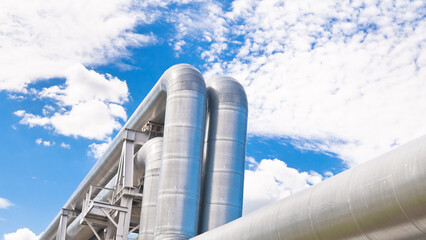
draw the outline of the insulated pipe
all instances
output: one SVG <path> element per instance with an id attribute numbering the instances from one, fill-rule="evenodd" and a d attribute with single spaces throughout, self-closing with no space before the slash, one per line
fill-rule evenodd
<path id="1" fill-rule="evenodd" d="M 139 240 L 150 240 L 154 239 L 154 233 L 156 217 L 156 210 L 158 191 L 160 170 L 161 166 L 161 157 L 163 141 L 163 137 L 158 137 L 150 140 L 141 148 L 137 154 L 135 161 L 135 168 L 145 168 L 143 191 L 143 195 L 139 228 Z"/>
<path id="2" fill-rule="evenodd" d="M 198 236 L 192 239 L 218 239 L 222 240 L 233 239 L 261 239 L 265 240 L 272 239 L 294 240 L 298 239 L 311 240 L 359 240 L 426 239 L 426 135 L 352 169 L 348 170 L 310 188 L 299 192 L 291 196 L 253 212 L 239 219 Z"/>
<path id="3" fill-rule="evenodd" d="M 199 233 L 205 232 L 225 224 L 241 217 L 242 213 L 244 177 L 246 137 L 248 108 L 247 106 L 247 97 L 243 87 L 234 78 L 223 76 L 225 77 L 219 77 L 207 82 L 208 108 L 209 119 L 208 126 L 208 135 L 206 138 L 206 153 L 204 163 L 201 213 L 199 229 Z"/>
<path id="4" fill-rule="evenodd" d="M 205 83 L 203 77 L 199 72 L 185 68 L 166 72 L 161 79 L 170 79 L 162 85 L 167 91 L 167 106 L 165 116 L 163 148 L 156 216 L 155 239 L 187 239 L 196 235 L 197 233 L 200 198 L 202 153 L 205 128 L 206 102 L 206 92 Z"/>
<path id="5" fill-rule="evenodd" d="M 65 204 L 64 208 L 81 210 L 81 206 L 86 192 L 88 192 L 90 185 L 105 186 L 117 172 L 118 164 L 118 160 L 120 156 L 122 147 L 122 135 L 125 128 L 138 130 L 142 128 L 149 120 L 158 123 L 163 123 L 166 103 L 166 96 L 167 86 L 174 82 L 178 83 L 177 78 L 197 79 L 193 81 L 204 83 L 204 81 L 199 71 L 193 67 L 187 64 L 177 64 L 168 69 L 138 107 L 128 121 L 113 140 L 107 150 L 92 168 Z M 43 233 L 40 238 L 42 240 L 51 240 L 55 237 L 59 224 L 60 214 L 58 214 Z M 191 93 L 193 86 L 190 84 L 186 85 Z M 202 96 L 202 88 L 199 88 Z"/>

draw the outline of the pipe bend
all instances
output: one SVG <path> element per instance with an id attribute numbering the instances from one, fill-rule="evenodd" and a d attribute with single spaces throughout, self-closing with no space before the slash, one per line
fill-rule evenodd
<path id="1" fill-rule="evenodd" d="M 199 92 L 205 95 L 206 89 L 206 85 L 203 77 L 199 70 L 191 65 L 187 64 L 176 64 L 166 70 L 159 80 L 159 84 L 162 91 L 168 92 L 172 92 L 180 90 L 194 90 Z"/>
<path id="2" fill-rule="evenodd" d="M 224 105 L 238 105 L 239 109 L 245 111 L 243 112 L 248 112 L 248 107 L 247 96 L 243 86 L 235 79 L 229 76 L 220 76 L 207 81 L 207 91 L 209 102 L 209 109 L 216 109 Z"/>
<path id="3" fill-rule="evenodd" d="M 147 164 L 149 164 L 148 160 L 150 160 L 149 156 L 152 154 L 157 153 L 161 153 L 162 149 L 162 145 L 163 139 L 162 137 L 157 137 L 152 139 L 151 139 L 145 143 L 137 153 L 134 159 L 135 163 L 135 168 L 143 170 L 145 170 Z"/>

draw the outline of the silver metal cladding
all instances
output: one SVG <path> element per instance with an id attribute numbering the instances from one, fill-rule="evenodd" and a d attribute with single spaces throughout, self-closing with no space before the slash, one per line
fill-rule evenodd
<path id="1" fill-rule="evenodd" d="M 187 65 L 179 65 L 172 68 L 165 72 L 160 81 L 167 94 L 167 105 L 165 117 L 163 151 L 157 207 L 157 213 L 155 233 L 155 239 L 187 239 L 197 234 L 200 195 L 201 165 L 203 144 L 205 128 L 206 102 L 206 91 L 204 79 L 200 72 L 194 68 Z"/>
<path id="2" fill-rule="evenodd" d="M 136 167 L 143 168 L 145 169 L 144 179 L 142 204 L 138 238 L 141 240 L 150 240 L 154 239 L 154 234 L 156 218 L 156 211 L 157 201 L 161 163 L 161 159 L 163 140 L 162 136 L 149 140 L 138 152 L 135 161 Z"/>
<path id="3" fill-rule="evenodd" d="M 277 239 L 294 240 L 298 239 L 327 240 L 339 240 L 343 239 L 358 240 L 426 239 L 426 136 L 399 147 L 381 156 L 352 169 L 348 170 L 310 188 L 299 192 L 291 196 L 260 209 L 239 219 L 198 236 L 192 239 L 265 239 Z"/>
<path id="4" fill-rule="evenodd" d="M 223 76 L 215 78 L 207 82 L 208 108 L 209 120 L 206 141 L 206 153 L 204 161 L 203 181 L 201 211 L 199 229 L 199 233 L 205 232 L 225 224 L 242 216 L 243 193 L 247 123 L 247 116 L 248 112 L 247 101 L 247 97 L 243 87 L 234 79 L 230 77 Z"/>
<path id="5" fill-rule="evenodd" d="M 114 139 L 105 153 L 97 162 L 64 205 L 65 210 L 72 212 L 72 217 L 64 219 L 58 239 L 65 236 L 65 223 L 69 224 L 66 234 L 67 239 L 89 239 L 93 231 L 80 223 L 83 214 L 77 215 L 81 209 L 83 200 L 91 185 L 110 187 L 114 186 L 121 151 L 125 129 L 139 130 L 149 121 L 164 124 L 164 137 L 149 140 L 144 134 L 138 144 L 145 143 L 135 158 L 135 173 L 133 181 L 145 171 L 144 185 L 141 216 L 133 207 L 130 220 L 119 226 L 135 226 L 140 223 L 140 239 L 221 239 L 240 239 L 331 240 L 426 239 L 426 136 L 399 147 L 381 156 L 326 180 L 316 185 L 240 218 L 242 210 L 245 153 L 247 126 L 247 98 L 242 86 L 231 77 L 218 77 L 208 82 L 207 87 L 200 72 L 189 64 L 181 64 L 170 67 L 163 75 Z M 56 237 L 61 214 L 58 214 L 41 236 L 41 240 L 52 240 Z M 94 191 L 97 200 L 105 200 L 113 194 L 111 190 Z M 126 186 L 132 187 L 130 176 Z M 103 226 L 95 228 L 95 232 L 102 230 Z M 205 139 L 204 160 L 203 158 L 203 143 Z M 208 98 L 208 114 L 205 112 Z"/>
<path id="6" fill-rule="evenodd" d="M 92 168 L 65 204 L 63 208 L 81 210 L 82 203 L 86 193 L 89 189 L 90 185 L 105 186 L 117 172 L 119 159 L 122 148 L 122 135 L 125 129 L 130 129 L 139 130 L 149 121 L 163 124 L 166 104 L 166 86 L 170 79 L 174 79 L 175 74 L 181 75 L 182 71 L 189 73 L 184 76 L 194 75 L 198 78 L 202 75 L 193 67 L 187 64 L 180 64 L 170 67 L 148 94 L 111 143 L 107 150 Z M 50 240 L 54 239 L 59 225 L 60 214 L 58 214 L 42 234 L 40 237 L 41 240 Z M 187 84 L 190 89 L 195 88 L 191 84 Z M 69 225 L 72 221 L 68 221 Z M 170 88 L 176 88 L 176 86 Z"/>

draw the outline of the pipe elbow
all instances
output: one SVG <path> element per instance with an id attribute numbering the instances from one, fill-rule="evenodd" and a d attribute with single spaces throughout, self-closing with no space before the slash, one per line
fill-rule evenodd
<path id="1" fill-rule="evenodd" d="M 207 81 L 207 92 L 209 100 L 209 109 L 216 109 L 220 107 L 218 106 L 225 105 L 230 105 L 238 107 L 241 110 L 247 113 L 248 111 L 248 105 L 247 96 L 243 86 L 235 79 L 231 77 L 227 76 L 220 76 Z"/>
<path id="2" fill-rule="evenodd" d="M 200 72 L 196 68 L 191 65 L 187 64 L 176 64 L 165 71 L 165 73 L 161 76 L 160 81 L 160 87 L 162 91 L 168 92 L 172 92 L 182 90 L 192 90 L 197 91 L 205 95 L 206 93 L 206 86 L 204 78 Z"/>
<path id="3" fill-rule="evenodd" d="M 151 155 L 158 153 L 161 153 L 162 149 L 162 145 L 163 139 L 162 137 L 158 137 L 151 139 L 145 143 L 137 153 L 134 160 L 135 162 L 135 167 L 136 169 L 145 170 L 147 164 L 150 164 L 146 161 L 149 161 Z"/>

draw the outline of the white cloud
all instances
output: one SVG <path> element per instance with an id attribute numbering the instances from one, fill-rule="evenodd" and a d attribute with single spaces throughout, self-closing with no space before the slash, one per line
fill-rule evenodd
<path id="1" fill-rule="evenodd" d="M 125 110 L 122 106 L 117 104 L 112 103 L 108 105 L 108 107 L 110 112 L 113 116 L 121 118 L 124 121 L 128 120 L 127 119 L 127 114 Z"/>
<path id="2" fill-rule="evenodd" d="M 276 159 L 262 159 L 259 164 L 252 158 L 248 158 L 247 161 L 254 165 L 245 171 L 243 214 L 246 214 L 268 204 L 290 195 L 298 191 L 318 183 L 322 181 L 324 177 L 315 171 L 305 172 L 300 172 L 296 169 L 287 166 L 286 162 Z"/>
<path id="3" fill-rule="evenodd" d="M 121 125 L 111 114 L 107 106 L 101 101 L 94 100 L 92 101 L 78 104 L 72 107 L 70 111 L 63 114 L 56 114 L 51 117 L 51 123 L 57 132 L 66 136 L 79 136 L 91 139 L 96 139 L 101 140 L 105 139 L 108 135 L 112 134 L 113 130 L 119 129 Z"/>
<path id="4" fill-rule="evenodd" d="M 7 95 L 8 99 L 16 100 L 19 101 L 24 99 L 26 98 L 22 95 L 13 94 L 9 94 Z"/>
<path id="5" fill-rule="evenodd" d="M 332 172 L 328 171 L 326 171 L 325 173 L 324 171 L 324 176 L 328 178 L 332 177 L 334 174 Z"/>
<path id="6" fill-rule="evenodd" d="M 98 143 L 93 143 L 89 145 L 89 150 L 88 155 L 91 156 L 96 159 L 100 158 L 110 145 L 111 139 L 108 139 L 107 142 L 96 144 Z"/>
<path id="7" fill-rule="evenodd" d="M 45 105 L 42 110 L 43 115 L 46 116 L 50 114 L 54 111 L 55 111 L 55 108 L 53 106 L 49 105 Z"/>
<path id="8" fill-rule="evenodd" d="M 21 118 L 20 123 L 30 127 L 41 126 L 62 135 L 101 140 L 105 140 L 116 129 L 122 127 L 117 119 L 127 120 L 127 114 L 121 105 L 127 102 L 129 93 L 126 82 L 107 74 L 100 74 L 92 70 L 88 70 L 85 66 L 97 66 L 114 62 L 119 66 L 125 65 L 118 60 L 130 56 L 129 47 L 141 47 L 156 44 L 157 38 L 152 33 L 136 34 L 136 28 L 150 24 L 159 17 L 159 10 L 168 5 L 161 2 L 152 1 L 112 0 L 96 0 L 89 2 L 80 0 L 50 1 L 37 1 L 10 0 L 3 2 L 0 11 L 0 74 L 0 91 L 10 91 L 9 98 L 18 100 L 32 94 L 35 98 L 43 98 L 56 103 L 47 105 L 41 110 L 41 114 L 22 110 L 15 111 L 15 115 Z M 28 85 L 42 80 L 46 81 L 53 78 L 66 79 L 65 85 L 54 85 L 41 90 L 27 87 Z M 47 141 L 39 144 L 49 145 Z"/>
<path id="9" fill-rule="evenodd" d="M 54 129 L 55 132 L 66 136 L 83 137 L 91 139 L 104 140 L 115 130 L 122 126 L 117 119 L 127 120 L 127 116 L 125 110 L 120 104 L 125 103 L 128 99 L 128 88 L 126 82 L 107 74 L 105 75 L 97 73 L 92 70 L 87 70 L 84 66 L 77 64 L 68 69 L 66 75 L 66 83 L 62 86 L 54 86 L 47 88 L 35 93 L 39 98 L 47 98 L 56 102 L 58 111 L 54 111 L 54 107 L 50 105 L 46 105 L 43 109 L 43 116 L 37 115 L 21 110 L 16 111 L 15 115 L 22 118 L 19 122 L 30 127 L 39 126 Z"/>
<path id="10" fill-rule="evenodd" d="M 179 8 L 169 10 L 166 16 L 167 16 L 166 20 L 174 25 L 175 29 L 175 34 L 170 38 L 169 43 L 174 49 L 178 55 L 180 54 L 189 48 L 199 46 L 206 43 L 212 46 L 210 51 L 206 51 L 201 54 L 201 58 L 207 61 L 213 61 L 217 55 L 227 48 L 226 42 L 224 43 L 227 39 L 223 37 L 229 30 L 225 27 L 226 21 L 222 14 L 223 14 L 220 2 L 210 1 L 202 1 L 190 1 L 190 7 L 185 6 L 185 2 L 181 2 L 184 6 Z"/>
<path id="11" fill-rule="evenodd" d="M 65 73 L 66 81 L 65 86 L 54 86 L 46 88 L 39 92 L 40 97 L 52 98 L 60 102 L 61 105 L 66 106 L 70 106 L 89 101 L 96 100 L 108 102 L 123 103 L 127 101 L 128 97 L 128 88 L 126 82 L 119 79 L 108 74 L 104 75 L 96 72 L 92 70 L 88 70 L 79 63 L 68 68 Z"/>
<path id="12" fill-rule="evenodd" d="M 46 146 L 52 146 L 56 143 L 48 141 L 47 141 L 43 141 L 43 145 Z"/>
<path id="13" fill-rule="evenodd" d="M 17 232 L 5 234 L 3 236 L 4 240 L 38 240 L 40 236 L 36 236 L 32 231 L 27 228 L 21 228 L 16 231 Z"/>
<path id="14" fill-rule="evenodd" d="M 3 198 L 0 197 L 0 209 L 6 209 L 14 205 L 14 204 L 7 199 Z"/>
<path id="15" fill-rule="evenodd" d="M 233 2 L 231 11 L 222 14 L 226 21 L 222 26 L 231 30 L 218 36 L 212 35 L 213 40 L 227 38 L 229 51 L 216 51 L 217 46 L 205 49 L 204 55 L 217 60 L 206 64 L 207 76 L 226 73 L 240 80 L 247 91 L 249 103 L 249 133 L 266 136 L 279 136 L 293 139 L 293 145 L 299 148 L 337 154 L 350 166 L 356 165 L 390 149 L 426 133 L 426 94 L 426 85 L 424 80 L 426 76 L 426 34 L 426 22 L 423 16 L 425 5 L 424 1 L 400 1 L 396 7 L 389 1 L 291 1 L 272 0 L 268 1 L 254 1 L 238 0 Z M 234 44 L 231 39 L 239 39 Z"/>
<path id="16" fill-rule="evenodd" d="M 39 145 L 40 145 L 49 146 L 47 147 L 55 145 L 55 142 L 51 141 L 45 141 L 41 138 L 39 138 L 35 140 L 35 143 Z"/>
<path id="17" fill-rule="evenodd" d="M 28 112 L 27 114 L 25 110 L 19 110 L 14 112 L 15 115 L 22 118 L 20 121 L 21 124 L 28 125 L 29 127 L 40 126 L 45 126 L 49 124 L 49 119 L 46 117 L 37 116 Z"/>
<path id="18" fill-rule="evenodd" d="M 3 45 L 0 49 L 0 90 L 10 90 L 26 92 L 25 86 L 41 79 L 47 79 L 55 77 L 64 77 L 65 70 L 76 63 L 87 65 L 92 64 L 104 64 L 118 57 L 128 56 L 127 47 L 138 47 L 156 43 L 156 37 L 151 34 L 139 34 L 134 32 L 135 25 L 149 24 L 159 16 L 152 7 L 158 3 L 152 2 L 141 2 L 129 0 L 96 0 L 89 3 L 81 0 L 49 1 L 37 1 L 11 0 L 3 2 L 0 11 L 0 41 Z"/>
<path id="19" fill-rule="evenodd" d="M 68 149 L 72 148 L 71 147 L 70 144 L 67 144 L 63 142 L 59 145 L 63 148 Z"/>

